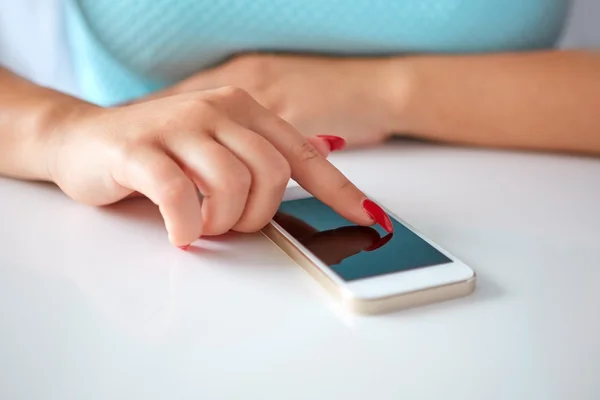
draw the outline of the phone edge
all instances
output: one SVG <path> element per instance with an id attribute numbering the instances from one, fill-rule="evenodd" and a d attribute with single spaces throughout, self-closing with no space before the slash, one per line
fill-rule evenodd
<path id="1" fill-rule="evenodd" d="M 349 292 L 345 291 L 308 257 L 306 249 L 300 248 L 286 237 L 285 237 L 271 222 L 260 231 L 293 261 L 300 266 L 320 284 L 331 295 L 346 308 L 355 313 L 366 315 L 373 315 L 417 307 L 467 296 L 473 292 L 476 286 L 477 274 L 473 270 L 473 276 L 467 280 L 439 286 L 377 298 L 365 299 L 354 296 Z"/>

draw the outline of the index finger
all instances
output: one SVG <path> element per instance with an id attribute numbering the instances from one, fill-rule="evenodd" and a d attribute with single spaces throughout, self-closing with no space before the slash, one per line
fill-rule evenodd
<path id="1" fill-rule="evenodd" d="M 350 221 L 360 225 L 371 225 L 376 221 L 389 232 L 393 229 L 390 219 L 384 211 L 376 204 L 370 200 L 344 175 L 334 166 L 300 133 L 288 123 L 269 112 L 257 103 L 253 102 L 252 106 L 246 108 L 252 114 L 247 122 L 249 128 L 265 137 L 289 162 L 294 180 L 305 189 L 342 216 Z"/>

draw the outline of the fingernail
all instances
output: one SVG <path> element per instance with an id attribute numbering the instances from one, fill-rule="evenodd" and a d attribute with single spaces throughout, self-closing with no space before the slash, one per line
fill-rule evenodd
<path id="1" fill-rule="evenodd" d="M 336 136 L 326 135 L 317 135 L 317 137 L 327 142 L 332 152 L 341 150 L 346 147 L 346 142 L 344 138 Z"/>
<path id="2" fill-rule="evenodd" d="M 365 249 L 365 251 L 370 252 L 376 250 L 380 248 L 390 241 L 393 236 L 393 233 L 388 233 L 387 235 L 380 239 L 369 247 Z"/>
<path id="3" fill-rule="evenodd" d="M 389 233 L 393 233 L 393 226 L 392 222 L 390 218 L 382 208 L 370 199 L 366 199 L 362 202 L 362 206 L 366 213 L 373 219 Z"/>
<path id="4" fill-rule="evenodd" d="M 178 248 L 185 251 L 189 249 L 190 248 L 190 244 L 182 246 L 178 246 Z"/>

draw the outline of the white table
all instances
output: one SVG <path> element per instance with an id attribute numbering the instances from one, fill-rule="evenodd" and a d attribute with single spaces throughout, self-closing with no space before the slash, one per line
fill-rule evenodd
<path id="1" fill-rule="evenodd" d="M 551 155 L 538 155 L 436 147 L 398 142 L 382 148 L 336 155 L 334 162 L 361 187 L 434 240 L 473 266 L 480 276 L 477 292 L 468 298 L 380 317 L 354 317 L 339 310 L 318 285 L 261 235 L 230 235 L 213 241 L 196 243 L 197 249 L 186 253 L 169 246 L 158 213 L 147 203 L 137 201 L 102 210 L 74 204 L 52 186 L 0 180 L 0 398 L 57 400 L 136 399 L 509 399 L 513 400 L 600 399 L 600 160 Z"/>

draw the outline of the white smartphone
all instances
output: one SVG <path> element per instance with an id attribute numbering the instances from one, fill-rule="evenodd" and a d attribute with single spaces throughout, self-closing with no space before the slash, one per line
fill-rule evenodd
<path id="1" fill-rule="evenodd" d="M 378 226 L 368 227 L 357 226 L 342 217 L 326 205 L 299 187 L 289 187 L 274 220 L 262 230 L 266 236 L 315 278 L 348 309 L 359 314 L 375 314 L 432 303 L 468 295 L 475 289 L 476 275 L 472 269 L 386 210 L 392 221 L 394 230 L 390 235 Z"/>

